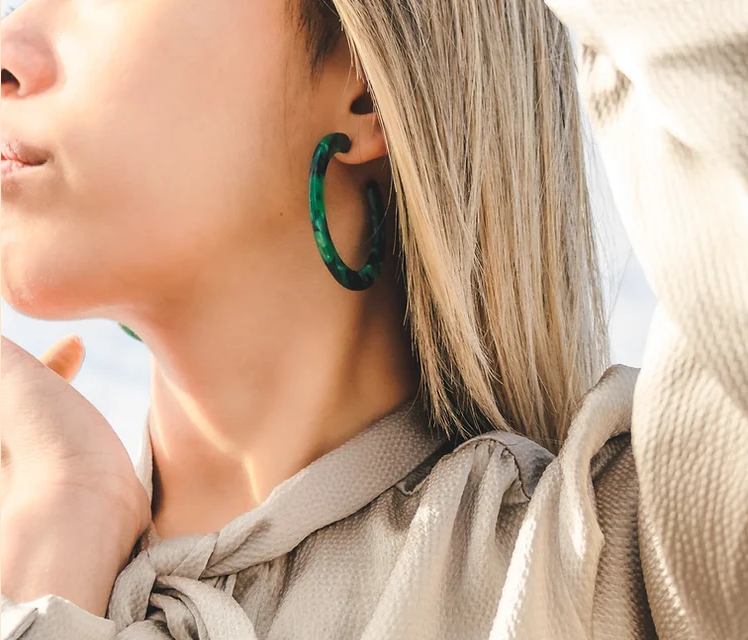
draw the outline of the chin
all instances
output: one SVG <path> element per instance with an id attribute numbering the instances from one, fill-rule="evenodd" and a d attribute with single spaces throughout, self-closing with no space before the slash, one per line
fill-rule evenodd
<path id="1" fill-rule="evenodd" d="M 17 312 L 32 318 L 48 320 L 63 320 L 83 317 L 81 311 L 89 307 L 90 300 L 84 301 L 80 293 L 90 297 L 91 283 L 80 282 L 71 277 L 74 270 L 67 267 L 64 258 L 60 256 L 41 256 L 32 251 L 15 248 L 3 242 L 0 251 L 0 295 Z"/>

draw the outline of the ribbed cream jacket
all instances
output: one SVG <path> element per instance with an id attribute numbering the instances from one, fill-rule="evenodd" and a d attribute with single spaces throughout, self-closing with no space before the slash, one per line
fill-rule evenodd
<path id="1" fill-rule="evenodd" d="M 425 430 L 421 408 L 403 406 L 279 485 L 261 505 L 211 534 L 159 540 L 147 531 L 115 584 L 106 618 L 100 618 L 53 594 L 20 604 L 2 596 L 2 638 L 30 640 L 448 640 L 641 640 L 745 640 L 748 636 L 748 0 L 548 0 L 548 5 L 582 42 L 580 84 L 630 240 L 659 303 L 649 330 L 642 369 L 614 365 L 589 392 L 557 458 L 526 438 L 496 432 L 476 437 L 454 448 Z M 150 490 L 151 458 L 147 427 L 138 474 Z"/>

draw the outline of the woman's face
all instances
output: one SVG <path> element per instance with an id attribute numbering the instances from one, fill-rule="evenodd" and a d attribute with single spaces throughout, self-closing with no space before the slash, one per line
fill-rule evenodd
<path id="1" fill-rule="evenodd" d="M 310 251 L 315 251 L 306 211 L 306 179 L 314 146 L 329 130 L 328 114 L 336 110 L 336 91 L 312 90 L 303 42 L 287 14 L 283 0 L 54 0 L 30 0 L 2 23 L 2 134 L 46 150 L 50 158 L 44 165 L 2 180 L 1 248 L 2 294 L 18 310 L 38 317 L 99 316 L 134 305 L 147 296 L 166 302 L 169 296 L 185 296 L 240 254 L 271 260 L 270 245 L 282 257 L 285 243 L 302 229 Z"/>

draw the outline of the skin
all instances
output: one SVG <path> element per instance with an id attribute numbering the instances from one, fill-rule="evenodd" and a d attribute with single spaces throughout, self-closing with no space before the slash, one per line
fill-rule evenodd
<path id="1" fill-rule="evenodd" d="M 388 252 L 380 278 L 370 290 L 355 292 L 344 289 L 328 273 L 314 242 L 308 207 L 308 164 L 319 139 L 333 131 L 347 133 L 352 148 L 330 161 L 325 188 L 329 226 L 341 257 L 353 268 L 361 268 L 368 251 L 364 184 L 376 178 L 387 203 L 390 177 L 383 134 L 362 80 L 356 79 L 344 37 L 313 85 L 302 41 L 278 0 L 226 0 L 218 11 L 213 0 L 30 0 L 2 23 L 2 66 L 14 76 L 2 85 L 2 130 L 51 153 L 48 164 L 18 182 L 3 181 L 0 253 L 3 298 L 21 313 L 47 319 L 102 317 L 122 322 L 138 334 L 152 352 L 151 432 L 155 467 L 152 517 L 160 537 L 215 531 L 265 500 L 273 488 L 416 394 L 419 376 L 404 323 L 404 293 L 395 276 L 394 210 L 387 211 Z"/>
<path id="2" fill-rule="evenodd" d="M 0 550 L 3 594 L 18 602 L 25 602 L 50 593 L 58 595 L 100 616 L 104 615 L 116 576 L 124 567 L 134 543 L 150 521 L 150 506 L 146 492 L 136 476 L 126 451 L 104 417 L 70 385 L 84 359 L 84 348 L 72 335 L 55 343 L 38 359 L 3 336 L 0 348 L 0 369 L 3 375 L 0 390 L 0 416 L 2 448 L 2 467 L 0 473 Z"/>

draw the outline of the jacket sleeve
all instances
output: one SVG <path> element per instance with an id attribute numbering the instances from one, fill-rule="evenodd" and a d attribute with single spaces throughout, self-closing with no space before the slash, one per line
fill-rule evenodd
<path id="1" fill-rule="evenodd" d="M 17 603 L 5 595 L 0 596 L 1 606 L 0 633 L 2 640 L 115 640 L 115 625 L 114 621 L 99 617 L 90 612 L 59 596 L 50 594 L 25 603 Z"/>
<path id="2" fill-rule="evenodd" d="M 547 0 L 546 5 L 580 38 L 579 86 L 593 125 L 617 205 L 633 247 L 658 302 L 648 334 L 642 366 L 634 389 L 631 436 L 639 486 L 638 526 L 642 572 L 659 640 L 744 639 L 748 633 L 748 294 L 748 1 L 724 0 Z"/>

